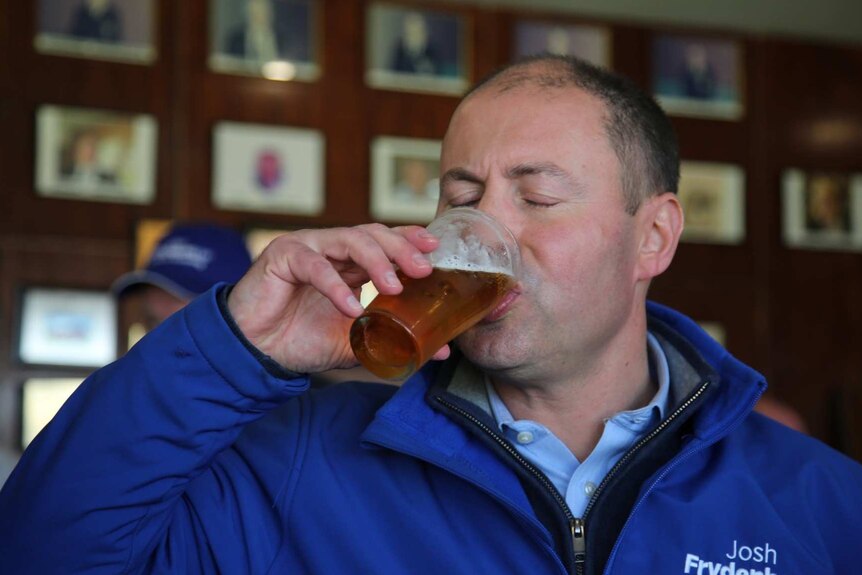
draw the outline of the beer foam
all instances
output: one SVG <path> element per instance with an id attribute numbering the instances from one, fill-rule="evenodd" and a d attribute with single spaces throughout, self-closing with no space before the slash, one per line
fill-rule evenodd
<path id="1" fill-rule="evenodd" d="M 433 267 L 442 269 L 488 273 L 494 274 L 511 275 L 511 271 L 502 266 L 492 264 L 487 257 L 482 261 L 466 261 L 460 256 L 456 254 L 451 254 L 441 259 L 433 262 Z"/>
<path id="2" fill-rule="evenodd" d="M 437 249 L 429 255 L 433 267 L 445 269 L 508 275 L 513 275 L 510 264 L 518 265 L 511 261 L 514 256 L 505 245 L 484 243 L 482 236 L 472 234 L 466 229 L 455 229 L 453 233 L 445 233 L 440 236 L 440 243 Z M 470 216 L 481 215 L 478 211 Z M 486 232 L 485 237 L 491 237 Z"/>

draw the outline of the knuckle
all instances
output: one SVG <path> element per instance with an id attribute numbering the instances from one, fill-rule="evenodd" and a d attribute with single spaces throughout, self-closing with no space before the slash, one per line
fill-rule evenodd
<path id="1" fill-rule="evenodd" d="M 322 278 L 327 276 L 333 269 L 331 264 L 327 260 L 320 258 L 314 258 L 309 264 L 307 269 L 310 277 Z"/>

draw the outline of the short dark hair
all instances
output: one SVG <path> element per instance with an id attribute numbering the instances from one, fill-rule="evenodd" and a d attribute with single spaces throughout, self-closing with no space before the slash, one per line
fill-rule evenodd
<path id="1" fill-rule="evenodd" d="M 588 63 L 575 57 L 543 54 L 519 60 L 494 72 L 475 85 L 464 98 L 479 91 L 492 88 L 502 92 L 525 86 L 533 86 L 552 89 L 556 88 L 577 87 L 598 98 L 606 105 L 608 111 L 605 126 L 611 145 L 621 165 L 621 183 L 627 213 L 635 214 L 644 198 L 668 191 L 676 194 L 679 177 L 679 156 L 677 140 L 671 122 L 655 100 L 626 78 Z"/>

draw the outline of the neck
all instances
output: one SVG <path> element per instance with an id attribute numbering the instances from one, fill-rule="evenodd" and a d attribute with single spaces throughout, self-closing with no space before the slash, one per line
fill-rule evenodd
<path id="1" fill-rule="evenodd" d="M 618 340 L 604 347 L 604 353 L 590 353 L 581 358 L 579 369 L 569 372 L 568 377 L 556 379 L 548 378 L 518 381 L 492 375 L 491 380 L 501 398 L 515 419 L 529 419 L 545 425 L 565 444 L 580 461 L 584 461 L 596 446 L 603 432 L 605 421 L 621 411 L 636 409 L 647 405 L 657 391 L 657 384 L 650 379 L 645 318 L 639 327 L 618 336 Z"/>

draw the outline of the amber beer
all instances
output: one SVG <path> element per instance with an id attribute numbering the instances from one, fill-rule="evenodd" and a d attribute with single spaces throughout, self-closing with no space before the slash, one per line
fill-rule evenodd
<path id="1" fill-rule="evenodd" d="M 351 345 L 358 359 L 370 371 L 383 379 L 400 379 L 414 372 L 445 344 L 477 323 L 493 309 L 514 284 L 513 276 L 499 271 L 477 271 L 461 269 L 435 268 L 429 276 L 417 280 L 398 273 L 405 290 L 399 295 L 378 295 L 352 327 L 350 335 Z"/>

